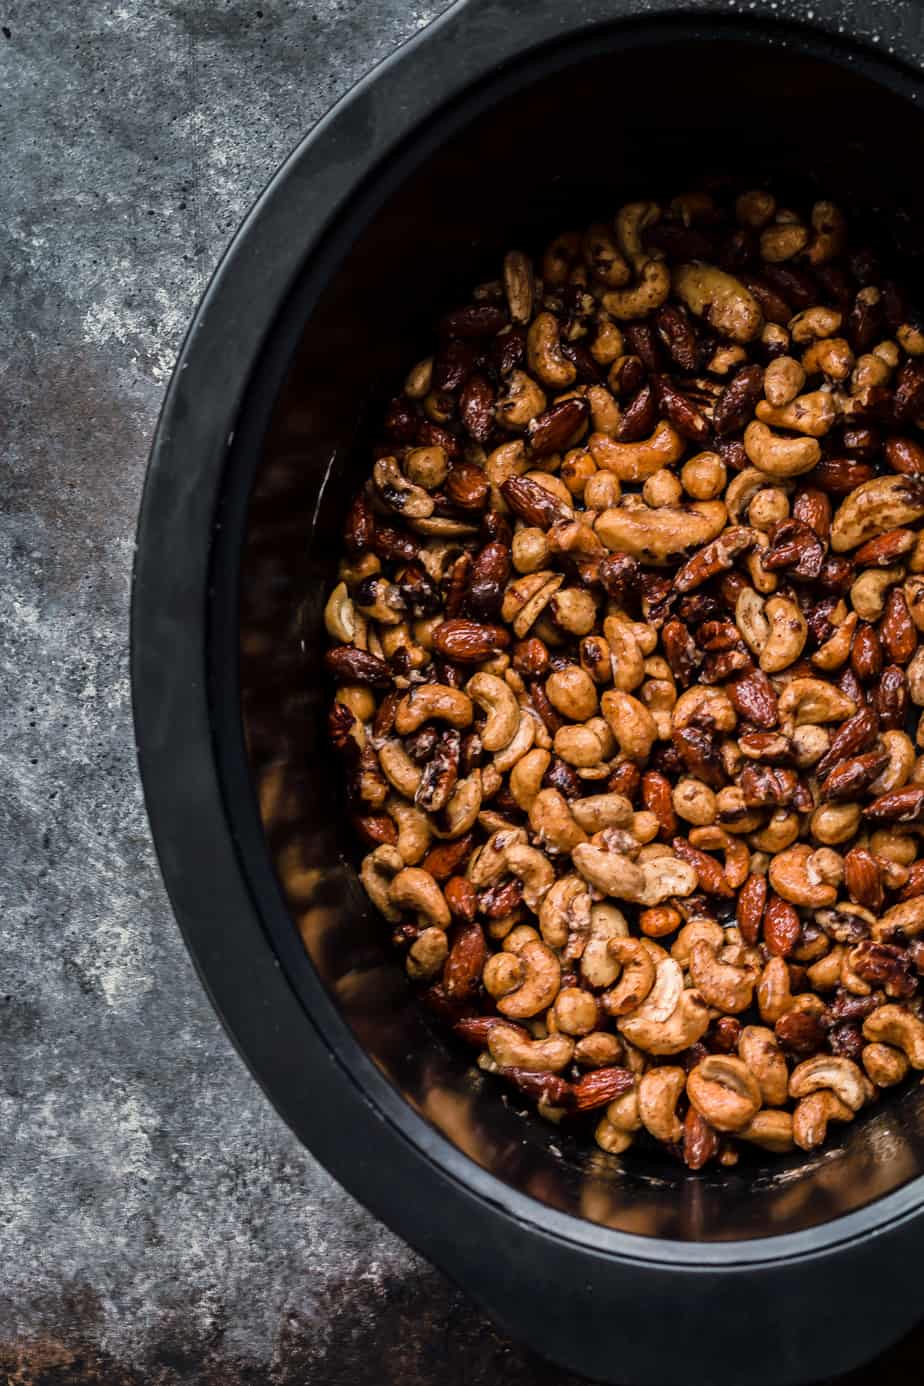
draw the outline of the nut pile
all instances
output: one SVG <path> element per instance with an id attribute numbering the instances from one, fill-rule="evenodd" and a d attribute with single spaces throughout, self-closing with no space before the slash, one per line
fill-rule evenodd
<path id="1" fill-rule="evenodd" d="M 694 1168 L 737 1161 L 740 1141 L 774 1152 L 809 1149 L 924 1062 L 924 857 L 924 726 L 911 718 L 924 696 L 924 328 L 871 249 L 851 245 L 841 210 L 821 200 L 802 214 L 753 189 L 724 206 L 707 192 L 622 206 L 613 222 L 558 236 L 537 264 L 512 250 L 502 274 L 441 320 L 433 356 L 416 364 L 386 411 L 371 476 L 349 509 L 339 580 L 324 610 L 334 691 L 329 734 L 342 759 L 353 823 L 367 850 L 360 876 L 428 1006 L 478 1052 L 478 1063 L 560 1122 L 589 1117 L 603 1151 L 622 1153 L 645 1131 Z"/>

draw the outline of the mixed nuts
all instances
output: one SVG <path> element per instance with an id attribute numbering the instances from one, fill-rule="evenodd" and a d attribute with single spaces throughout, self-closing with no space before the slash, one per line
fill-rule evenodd
<path id="1" fill-rule="evenodd" d="M 842 211 L 819 200 L 804 215 L 757 188 L 725 204 L 707 192 L 623 205 L 613 222 L 559 235 L 536 263 L 516 250 L 505 256 L 502 274 L 440 320 L 433 355 L 415 365 L 386 411 L 371 473 L 347 514 L 340 577 L 326 604 L 327 668 L 336 684 L 329 735 L 342 760 L 353 824 L 366 850 L 360 874 L 427 1006 L 478 1052 L 478 1061 L 557 1122 L 592 1113 L 599 1147 L 620 1154 L 644 1131 L 693 1167 L 736 1162 L 741 1141 L 772 1152 L 809 1149 L 924 1063 L 924 858 L 924 727 L 911 716 L 924 700 L 924 325 L 869 248 L 851 245 Z"/>

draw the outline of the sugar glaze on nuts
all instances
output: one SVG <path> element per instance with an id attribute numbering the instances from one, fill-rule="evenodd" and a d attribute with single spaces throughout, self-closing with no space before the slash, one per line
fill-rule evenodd
<path id="1" fill-rule="evenodd" d="M 707 192 L 623 205 L 612 220 L 559 235 L 537 260 L 511 250 L 493 280 L 440 320 L 432 356 L 415 364 L 385 414 L 369 477 L 349 508 L 338 580 L 326 603 L 331 741 L 341 760 L 353 824 L 365 850 L 360 877 L 423 1000 L 477 1055 L 477 1063 L 555 1122 L 589 1123 L 600 1149 L 619 1156 L 642 1136 L 660 1142 L 693 1169 L 734 1163 L 747 1144 L 772 1153 L 812 1148 L 924 1063 L 924 755 L 924 644 L 924 324 L 869 248 L 851 243 L 842 210 L 827 200 L 799 210 L 756 188 L 723 205 Z"/>

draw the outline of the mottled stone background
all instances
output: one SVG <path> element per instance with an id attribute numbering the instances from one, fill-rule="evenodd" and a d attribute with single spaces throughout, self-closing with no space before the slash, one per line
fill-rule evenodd
<path id="1" fill-rule="evenodd" d="M 4 856 L 0 972 L 0 1380 L 19 1383 L 312 1383 L 504 1386 L 566 1379 L 502 1338 L 453 1288 L 356 1205 L 294 1140 L 243 1069 L 194 976 L 159 881 L 137 780 L 130 709 L 126 635 L 133 537 L 149 439 L 181 335 L 208 277 L 243 213 L 293 143 L 358 76 L 447 5 L 444 0 L 13 0 L 0 0 L 0 274 L 0 438 L 4 455 L 0 472 L 0 850 Z M 889 1380 L 918 1380 L 912 1347 L 893 1354 Z"/>

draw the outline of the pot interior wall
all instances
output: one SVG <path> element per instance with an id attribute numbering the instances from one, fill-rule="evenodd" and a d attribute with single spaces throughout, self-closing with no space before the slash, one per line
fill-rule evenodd
<path id="1" fill-rule="evenodd" d="M 229 494 L 253 484 L 248 507 L 237 505 L 245 528 L 240 597 L 241 702 L 250 770 L 265 837 L 288 908 L 285 914 L 264 900 L 267 922 L 296 985 L 308 960 L 291 946 L 297 934 L 351 1032 L 406 1100 L 481 1166 L 551 1205 L 620 1229 L 650 1235 L 709 1240 L 770 1235 L 804 1228 L 860 1206 L 921 1173 L 924 1148 L 918 1091 L 885 1102 L 873 1115 L 838 1133 L 823 1157 L 745 1158 L 736 1171 L 690 1176 L 664 1156 L 633 1152 L 620 1163 L 593 1150 L 589 1127 L 580 1140 L 525 1114 L 421 1013 L 388 946 L 388 929 L 366 906 L 353 869 L 359 857 L 346 824 L 337 768 L 324 738 L 328 689 L 320 672 L 323 598 L 335 569 L 343 510 L 368 468 L 371 423 L 411 362 L 427 352 L 434 317 L 481 278 L 494 277 L 506 247 L 540 248 L 547 233 L 609 217 L 629 197 L 673 194 L 716 174 L 754 180 L 771 173 L 785 196 L 831 195 L 869 221 L 874 240 L 891 229 L 903 275 L 918 282 L 922 186 L 908 176 L 922 142 L 922 113 L 842 60 L 808 53 L 804 44 L 760 45 L 719 29 L 699 39 L 667 29 L 655 36 L 613 31 L 578 51 L 560 50 L 516 74 L 499 74 L 500 94 L 481 92 L 445 138 L 437 122 L 423 135 L 431 150 L 409 151 L 339 224 L 285 310 L 241 423 L 251 456 L 231 462 Z M 245 832 L 246 805 L 231 804 Z"/>

